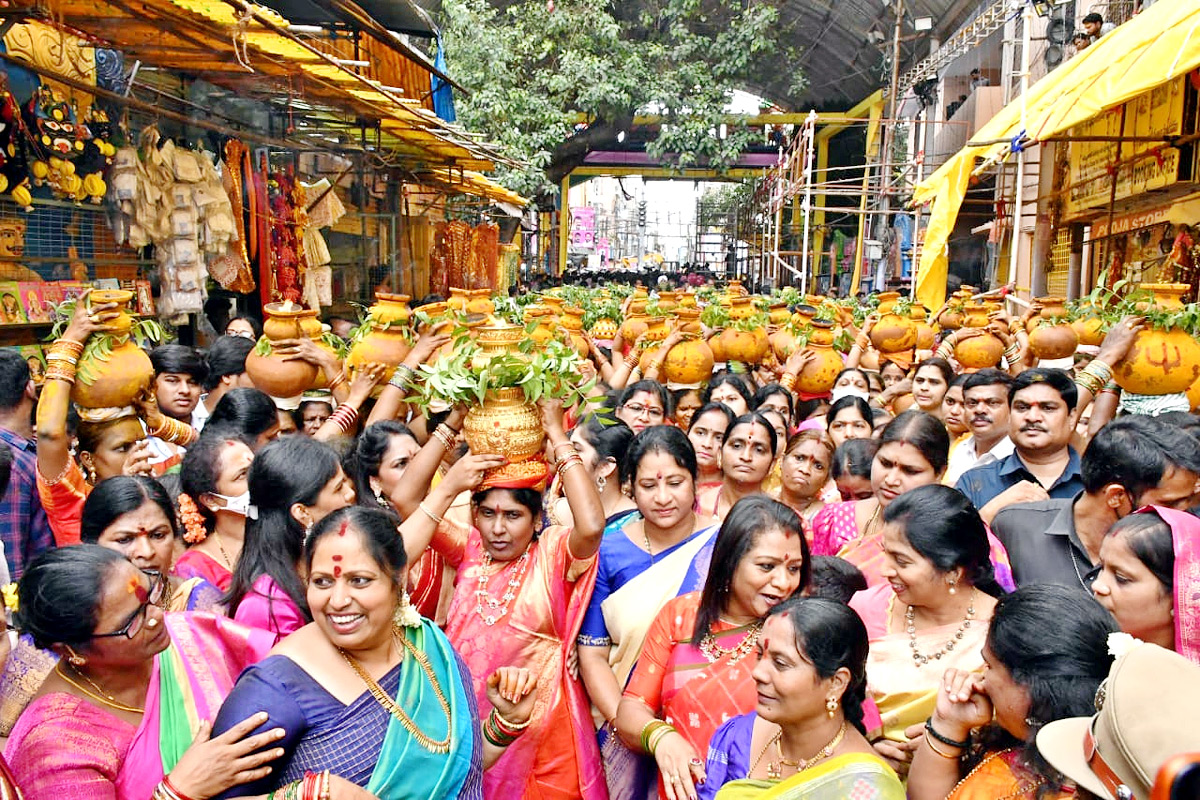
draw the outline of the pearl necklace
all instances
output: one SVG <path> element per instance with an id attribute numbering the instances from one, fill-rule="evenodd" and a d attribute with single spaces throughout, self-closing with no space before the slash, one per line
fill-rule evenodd
<path id="1" fill-rule="evenodd" d="M 758 641 L 763 622 L 758 620 L 750 629 L 739 644 L 732 648 L 724 648 L 717 644 L 715 635 L 710 631 L 703 636 L 698 648 L 709 662 L 713 663 L 727 656 L 731 665 L 736 663 L 753 651 Z"/>
<path id="2" fill-rule="evenodd" d="M 492 576 L 489 571 L 494 562 L 490 554 L 485 551 L 481 570 L 478 579 L 476 593 L 476 612 L 486 626 L 493 626 L 507 614 L 511 603 L 520 587 L 529 562 L 531 543 L 517 560 L 518 566 L 516 573 L 505 583 L 505 592 L 498 601 L 490 595 L 487 588 L 488 579 Z M 486 613 L 484 607 L 485 603 L 492 613 Z M 503 571 L 506 565 L 496 572 Z"/>
<path id="3" fill-rule="evenodd" d="M 970 627 L 975 614 L 974 603 L 975 593 L 972 589 L 972 593 L 964 620 L 950 640 L 937 652 L 927 655 L 920 653 L 918 649 L 915 622 L 915 608 L 911 605 L 907 606 L 905 616 L 907 633 L 909 634 L 909 644 L 914 664 L 919 667 L 926 665 L 929 661 L 939 659 L 951 652 L 959 641 L 963 639 L 965 633 Z"/>

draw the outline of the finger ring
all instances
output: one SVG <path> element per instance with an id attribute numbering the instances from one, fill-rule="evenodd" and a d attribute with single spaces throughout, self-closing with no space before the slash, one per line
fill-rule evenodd
<path id="1" fill-rule="evenodd" d="M 677 775 L 672 775 L 671 778 L 671 782 L 675 784 L 677 784 L 681 782 L 681 778 Z"/>
<path id="2" fill-rule="evenodd" d="M 697 758 L 692 758 L 689 763 L 693 766 L 702 766 L 703 762 Z"/>

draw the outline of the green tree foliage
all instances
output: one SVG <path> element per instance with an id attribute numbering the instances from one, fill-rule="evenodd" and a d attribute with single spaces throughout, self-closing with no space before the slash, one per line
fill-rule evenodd
<path id="1" fill-rule="evenodd" d="M 528 195 L 554 190 L 554 165 L 572 157 L 566 140 L 574 134 L 581 114 L 600 140 L 627 129 L 634 113 L 662 114 L 665 122 L 658 137 L 647 146 L 651 154 L 682 167 L 700 163 L 721 167 L 734 161 L 756 134 L 741 126 L 730 126 L 724 140 L 714 135 L 735 88 L 742 88 L 763 59 L 777 60 L 782 71 L 794 59 L 775 7 L 753 0 L 737 3 L 696 0 L 644 0 L 637 2 L 594 0 L 522 0 L 495 4 L 482 0 L 442 0 L 442 26 L 449 70 L 472 94 L 455 98 L 460 121 L 470 129 L 482 131 L 528 165 L 524 169 L 500 168 L 499 176 L 504 185 Z M 803 80 L 797 75 L 791 83 L 799 89 Z"/>

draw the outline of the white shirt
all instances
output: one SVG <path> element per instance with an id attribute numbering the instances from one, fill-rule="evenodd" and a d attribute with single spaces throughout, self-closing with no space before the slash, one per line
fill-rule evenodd
<path id="1" fill-rule="evenodd" d="M 1015 446 L 1010 438 L 1006 436 L 999 441 L 989 450 L 981 454 L 977 454 L 975 437 L 971 435 L 955 448 L 949 458 L 947 469 L 943 481 L 944 485 L 954 486 L 965 472 L 975 467 L 1001 460 L 1014 452 Z"/>

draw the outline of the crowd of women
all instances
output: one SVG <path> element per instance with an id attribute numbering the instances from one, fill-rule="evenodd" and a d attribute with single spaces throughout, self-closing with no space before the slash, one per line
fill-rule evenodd
<path id="1" fill-rule="evenodd" d="M 675 387 L 655 381 L 661 361 L 641 375 L 618 341 L 591 349 L 609 403 L 598 414 L 540 399 L 549 468 L 541 476 L 515 473 L 500 455 L 466 452 L 460 407 L 422 416 L 410 402 L 418 370 L 448 339 L 426 330 L 391 380 L 379 387 L 382 368 L 365 368 L 348 380 L 340 365 L 304 341 L 275 348 L 320 366 L 334 394 L 294 421 L 245 378 L 241 319 L 203 354 L 173 344 L 155 350 L 156 392 L 137 408 L 75 419 L 69 400 L 74 362 L 107 309 L 81 305 L 53 353 L 37 410 L 37 489 L 58 543 L 22 568 L 15 638 L 0 678 L 0 725 L 9 780 L 31 800 L 189 800 L 260 795 L 287 800 L 438 798 L 903 798 L 1148 797 L 1157 767 L 1175 751 L 1200 750 L 1193 718 L 1200 701 L 1200 519 L 1169 507 L 1133 504 L 1101 547 L 1097 578 L 1090 586 L 1016 581 L 1004 545 L 947 473 L 952 451 L 971 435 L 974 411 L 954 364 L 940 357 L 859 369 L 864 331 L 829 397 L 804 397 L 792 390 L 806 351 L 771 369 L 716 372 L 706 385 Z M 1098 708 L 1097 691 L 1112 672 L 1109 698 L 1148 673 L 1132 661 L 1119 677 L 1110 640 L 1121 629 L 1147 640 L 1117 662 L 1149 647 L 1158 691 L 1178 709 L 1142 726 L 1187 719 L 1187 730 L 1147 731 L 1115 755 L 1132 712 Z M 1070 422 L 1080 452 L 1106 421 L 1085 376 Z M 1063 748 L 1061 724 L 1099 712 L 1108 721 L 1088 728 L 1094 759 L 1079 766 L 1084 741 Z M 1117 334 L 1096 360 L 1119 358 L 1130 334 Z M 1019 338 L 1006 369 L 1015 376 L 1027 366 Z M 1200 505 L 1199 473 L 1178 508 Z"/>

